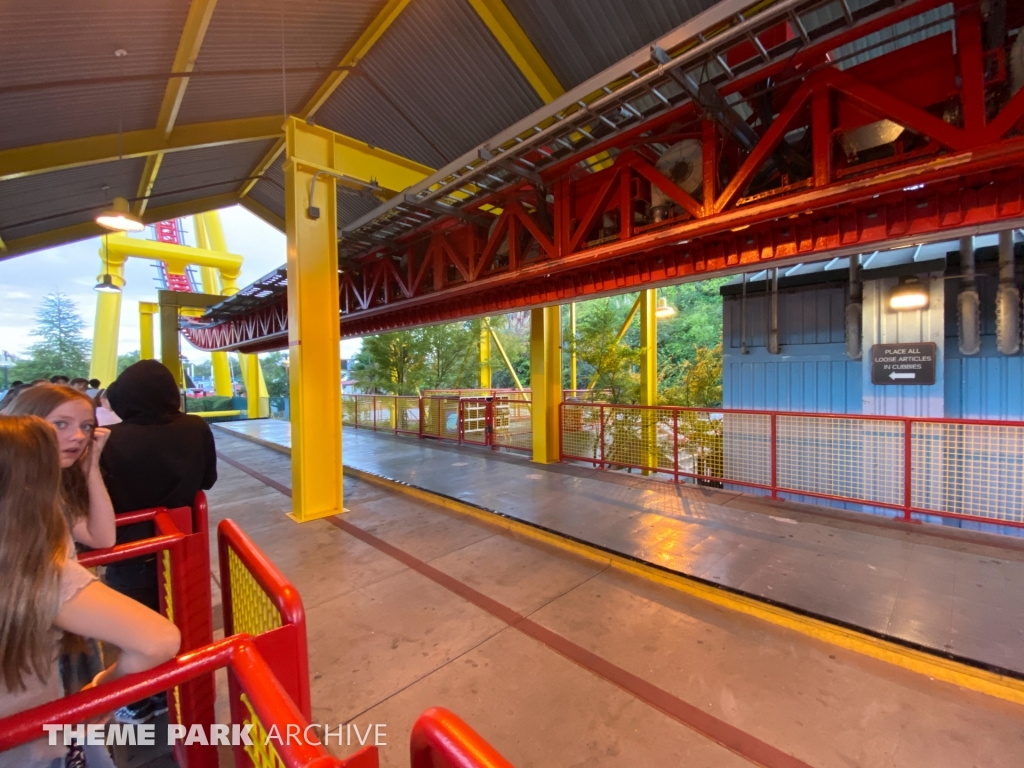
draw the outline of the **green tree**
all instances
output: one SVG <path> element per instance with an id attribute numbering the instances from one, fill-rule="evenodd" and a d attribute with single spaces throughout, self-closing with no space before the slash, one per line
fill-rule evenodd
<path id="1" fill-rule="evenodd" d="M 616 302 L 605 299 L 587 303 L 591 305 L 578 321 L 576 339 L 571 343 L 581 364 L 580 371 L 589 370 L 580 379 L 581 389 L 585 382 L 594 381 L 594 389 L 611 390 L 610 402 L 618 403 L 636 403 L 639 396 L 639 374 L 634 370 L 640 363 L 640 352 L 635 346 L 624 343 L 616 343 L 616 337 L 625 318 Z"/>
<path id="2" fill-rule="evenodd" d="M 420 333 L 425 353 L 423 387 L 430 389 L 453 388 L 471 388 L 476 386 L 479 367 L 478 342 L 480 330 L 479 322 L 467 323 L 463 322 L 437 325 L 421 329 Z"/>
<path id="3" fill-rule="evenodd" d="M 722 343 L 710 347 L 698 347 L 694 360 L 684 360 L 674 371 L 669 367 L 663 368 L 659 376 L 659 403 L 689 407 L 720 407 L 722 403 L 722 372 L 723 364 Z M 674 383 L 662 385 L 666 379 L 672 379 Z"/>
<path id="4" fill-rule="evenodd" d="M 530 367 L 529 347 L 530 325 L 530 312 L 515 312 L 500 317 L 490 318 L 489 322 L 507 355 L 523 387 L 529 387 Z M 499 352 L 496 344 L 492 343 L 491 356 L 492 386 L 499 389 L 511 389 L 515 387 L 515 382 Z"/>
<path id="5" fill-rule="evenodd" d="M 140 361 L 141 358 L 140 351 L 136 350 L 131 352 L 119 355 L 117 362 L 117 372 L 119 376 L 122 372 L 135 363 Z M 105 386 L 109 385 L 110 381 L 101 383 Z"/>
<path id="6" fill-rule="evenodd" d="M 362 391 L 389 394 L 416 394 L 427 377 L 427 356 L 428 346 L 421 332 L 406 330 L 364 338 L 359 352 L 353 357 L 352 376 Z"/>
<path id="7" fill-rule="evenodd" d="M 288 353 L 284 351 L 277 351 L 264 355 L 261 359 L 261 365 L 269 397 L 282 397 L 288 392 L 288 371 L 282 362 L 288 358 Z"/>
<path id="8" fill-rule="evenodd" d="M 30 334 L 40 340 L 29 348 L 28 355 L 17 362 L 10 372 L 11 378 L 27 381 L 64 374 L 70 378 L 87 376 L 89 363 L 89 344 L 83 334 L 87 326 L 79 314 L 77 304 L 65 294 L 58 291 L 45 296 L 36 312 L 36 326 Z"/>

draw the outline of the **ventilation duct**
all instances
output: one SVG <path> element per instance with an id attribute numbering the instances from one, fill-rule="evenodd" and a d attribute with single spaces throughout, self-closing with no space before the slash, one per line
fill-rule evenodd
<path id="1" fill-rule="evenodd" d="M 960 240 L 960 254 L 962 281 L 962 286 L 957 298 L 958 314 L 958 345 L 960 353 L 964 355 L 977 355 L 981 348 L 980 330 L 980 300 L 977 288 L 974 245 L 974 237 L 965 237 Z"/>
<path id="2" fill-rule="evenodd" d="M 692 195 L 701 187 L 703 181 L 702 152 L 701 142 L 695 139 L 687 139 L 672 146 L 660 157 L 656 164 L 656 169 L 682 190 Z M 651 185 L 651 221 L 658 222 L 667 219 L 674 203 L 667 195 L 656 186 Z"/>
<path id="3" fill-rule="evenodd" d="M 998 256 L 999 260 L 999 283 L 996 295 L 996 331 L 998 351 L 1005 355 L 1014 355 L 1019 351 L 1021 343 L 1021 296 L 1015 282 L 1014 247 L 1014 236 L 1012 231 L 999 232 Z"/>
<path id="4" fill-rule="evenodd" d="M 746 273 L 742 273 L 741 306 L 741 354 L 749 354 L 747 343 L 747 283 L 748 277 Z"/>
<path id="5" fill-rule="evenodd" d="M 863 291 L 861 278 L 860 255 L 852 255 L 850 259 L 850 288 L 849 299 L 845 312 L 846 353 L 849 359 L 860 359 L 862 355 L 862 295 Z"/>

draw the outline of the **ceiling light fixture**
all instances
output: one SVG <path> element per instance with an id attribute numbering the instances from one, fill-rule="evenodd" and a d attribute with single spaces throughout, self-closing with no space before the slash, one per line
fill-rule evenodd
<path id="1" fill-rule="evenodd" d="M 111 208 L 100 213 L 95 220 L 101 226 L 112 231 L 133 232 L 141 231 L 146 227 L 140 219 L 131 213 L 128 201 L 123 197 L 115 197 Z"/>
<path id="2" fill-rule="evenodd" d="M 667 319 L 676 316 L 676 309 L 668 304 L 666 298 L 659 298 L 657 304 L 655 315 L 657 319 Z"/>
<path id="3" fill-rule="evenodd" d="M 914 276 L 900 278 L 898 285 L 890 293 L 889 302 L 891 309 L 898 311 L 916 310 L 928 308 L 929 303 L 929 296 L 927 286 Z"/>
<path id="4" fill-rule="evenodd" d="M 107 246 L 107 236 L 103 236 L 104 252 L 104 273 L 94 287 L 97 292 L 106 293 L 120 293 L 122 289 L 114 280 L 112 275 L 109 272 L 109 254 Z"/>

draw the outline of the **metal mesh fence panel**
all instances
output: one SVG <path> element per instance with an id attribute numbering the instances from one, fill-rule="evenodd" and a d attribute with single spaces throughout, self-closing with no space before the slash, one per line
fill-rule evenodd
<path id="1" fill-rule="evenodd" d="M 401 433 L 414 434 L 419 434 L 420 424 L 420 399 L 416 396 L 398 396 L 395 398 L 396 420 L 396 430 Z"/>
<path id="2" fill-rule="evenodd" d="M 914 421 L 911 428 L 911 502 L 915 509 L 982 518 L 1000 522 L 1024 523 L 1024 426 L 970 423 Z"/>
<path id="3" fill-rule="evenodd" d="M 493 422 L 493 437 L 494 445 L 505 448 L 530 451 L 532 447 L 532 406 L 530 401 L 521 399 L 517 397 L 507 397 L 503 396 L 495 399 L 492 404 Z"/>
<path id="4" fill-rule="evenodd" d="M 902 507 L 904 500 L 904 422 L 900 420 L 864 419 L 827 415 L 818 416 L 777 414 L 777 484 L 780 489 L 825 497 L 864 501 L 890 507 Z"/>

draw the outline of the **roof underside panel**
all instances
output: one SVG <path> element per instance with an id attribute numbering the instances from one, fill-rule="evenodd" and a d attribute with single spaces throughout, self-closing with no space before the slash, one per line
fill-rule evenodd
<path id="1" fill-rule="evenodd" d="M 116 196 L 133 197 L 145 162 L 145 158 L 135 158 L 20 178 L 0 184 L 0 238 L 9 242 L 23 237 L 90 221 Z"/>
<path id="2" fill-rule="evenodd" d="M 466 0 L 418 0 L 411 2 L 317 114 L 319 124 L 436 168 L 478 145 L 541 106 L 542 102 Z"/>
<path id="3" fill-rule="evenodd" d="M 264 74 L 235 74 L 228 76 L 201 76 L 190 80 L 178 119 L 179 123 L 201 122 L 271 114 L 289 112 L 297 113 L 356 41 L 383 5 L 383 0 L 281 0 L 271 3 L 264 0 L 219 0 L 215 10 L 196 65 L 197 72 L 264 70 Z M 317 70 L 290 73 L 282 77 L 282 70 Z"/>
<path id="4" fill-rule="evenodd" d="M 279 159 L 272 164 L 264 174 L 262 179 L 258 182 L 249 193 L 249 197 L 283 218 L 285 217 L 284 183 L 284 175 L 282 165 L 284 159 Z"/>
<path id="5" fill-rule="evenodd" d="M 273 145 L 274 140 L 259 142 L 251 142 L 212 147 L 188 152 L 169 153 L 164 156 L 149 203 L 152 208 L 234 191 L 239 188 L 252 169 Z"/>
<path id="6" fill-rule="evenodd" d="M 717 0 L 632 0 L 627 3 L 615 0 L 506 0 L 506 4 L 565 89 L 570 89 L 641 48 L 715 4 Z"/>
<path id="7" fill-rule="evenodd" d="M 6 0 L 3 4 L 3 26 L 0 47 L 0 71 L 4 88 L 18 87 L 26 89 L 0 93 L 0 147 L 4 148 L 117 132 L 121 113 L 124 131 L 148 128 L 154 126 L 189 5 L 177 0 L 150 0 L 142 4 L 131 0 L 98 0 L 84 5 L 58 0 Z M 117 85 L 116 79 L 122 75 L 154 78 Z M 69 80 L 104 80 L 92 84 L 56 85 Z M 125 49 L 128 55 L 119 59 L 114 54 L 117 49 Z"/>

